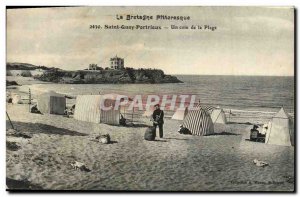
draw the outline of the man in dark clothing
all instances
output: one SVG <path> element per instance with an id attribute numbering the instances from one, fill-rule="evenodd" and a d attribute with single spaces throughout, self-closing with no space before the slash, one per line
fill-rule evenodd
<path id="1" fill-rule="evenodd" d="M 153 125 L 155 128 L 155 130 L 158 125 L 159 128 L 159 134 L 160 138 L 163 138 L 163 126 L 164 122 L 163 117 L 164 119 L 164 113 L 160 108 L 159 104 L 157 104 L 156 106 L 155 104 L 155 109 L 152 116 L 153 120 Z"/>

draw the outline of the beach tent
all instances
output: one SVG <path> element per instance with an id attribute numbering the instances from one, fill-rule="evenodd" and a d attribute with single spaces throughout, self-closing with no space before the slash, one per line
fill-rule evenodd
<path id="1" fill-rule="evenodd" d="M 12 103 L 15 104 L 22 104 L 21 96 L 16 94 L 12 96 Z"/>
<path id="2" fill-rule="evenodd" d="M 104 95 L 78 95 L 76 98 L 76 105 L 74 115 L 74 119 L 90 122 L 97 123 L 102 123 L 114 125 L 119 125 L 120 115 L 120 108 L 114 110 L 115 98 L 108 98 L 102 96 Z M 109 107 L 110 105 L 110 109 L 103 109 L 101 108 L 101 104 L 102 100 L 105 107 Z"/>
<path id="3" fill-rule="evenodd" d="M 65 110 L 66 104 L 66 99 L 64 95 L 60 94 L 57 93 L 53 91 L 48 91 L 50 92 L 43 93 L 38 96 L 37 103 L 38 110 L 42 113 L 56 114 L 63 115 Z"/>
<path id="4" fill-rule="evenodd" d="M 224 111 L 223 109 L 219 107 L 207 106 L 202 106 L 199 104 L 197 104 L 196 107 L 201 107 L 207 111 L 210 115 L 212 119 L 213 124 L 214 123 L 217 123 L 226 124 L 227 122 L 226 116 Z"/>
<path id="5" fill-rule="evenodd" d="M 208 112 L 210 115 L 212 112 L 215 108 L 215 107 L 207 105 L 202 105 L 199 103 L 197 104 L 196 104 L 195 108 L 201 108 Z"/>
<path id="6" fill-rule="evenodd" d="M 197 135 L 201 136 L 213 134 L 214 132 L 214 128 L 212 120 L 210 116 L 210 113 L 203 108 L 201 107 L 196 107 L 195 109 L 189 110 L 187 115 L 186 116 L 183 121 L 183 127 L 184 127 L 190 130 L 193 135 Z"/>
<path id="7" fill-rule="evenodd" d="M 178 108 L 172 117 L 172 119 L 179 120 L 184 120 L 184 119 L 188 112 L 188 108 L 186 106 L 184 109 L 180 108 Z"/>
<path id="8" fill-rule="evenodd" d="M 211 116 L 213 123 L 217 123 L 226 124 L 227 122 L 226 116 L 223 110 L 224 109 L 219 108 L 215 108 L 211 113 Z"/>
<path id="9" fill-rule="evenodd" d="M 292 118 L 285 112 L 283 108 L 281 108 L 279 112 L 273 117 L 271 122 L 269 124 L 268 129 L 266 135 L 265 143 L 267 144 L 271 144 L 287 146 L 293 146 L 294 144 L 294 126 Z"/>
<path id="10" fill-rule="evenodd" d="M 215 107 L 211 106 L 198 106 L 196 107 L 201 107 L 205 110 L 210 114 L 212 114 L 213 110 L 214 112 Z"/>

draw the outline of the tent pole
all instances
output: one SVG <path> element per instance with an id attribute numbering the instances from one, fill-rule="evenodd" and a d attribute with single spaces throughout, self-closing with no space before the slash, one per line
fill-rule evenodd
<path id="1" fill-rule="evenodd" d="M 29 108 L 29 112 L 30 112 L 31 98 L 31 91 L 29 87 L 29 100 L 28 104 Z"/>
<path id="2" fill-rule="evenodd" d="M 14 127 L 8 114 L 6 110 L 6 114 L 12 127 L 13 130 L 14 128 Z"/>
<path id="3" fill-rule="evenodd" d="M 133 118 L 134 108 L 133 106 L 132 115 L 132 124 L 133 122 Z"/>

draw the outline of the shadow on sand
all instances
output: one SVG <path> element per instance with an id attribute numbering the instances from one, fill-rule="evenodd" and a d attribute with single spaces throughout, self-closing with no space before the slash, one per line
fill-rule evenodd
<path id="1" fill-rule="evenodd" d="M 126 127 L 129 127 L 140 128 L 140 127 L 145 128 L 150 127 L 150 125 L 141 123 L 135 123 L 131 124 L 127 124 Z"/>
<path id="2" fill-rule="evenodd" d="M 43 190 L 43 188 L 37 185 L 35 185 L 31 183 L 27 180 L 16 180 L 8 178 L 6 178 L 6 182 L 7 190 L 10 191 L 24 190 Z"/>
<path id="3" fill-rule="evenodd" d="M 133 128 L 141 128 L 139 127 L 143 128 L 146 128 L 152 126 L 148 124 L 138 123 L 128 123 L 125 125 L 121 125 L 120 123 L 120 125 L 106 124 L 108 125 L 116 127 Z"/>
<path id="4" fill-rule="evenodd" d="M 228 122 L 225 124 L 236 124 L 249 125 L 253 125 L 253 123 L 247 122 Z"/>
<path id="5" fill-rule="evenodd" d="M 228 132 L 223 131 L 225 132 L 215 133 L 207 136 L 212 136 L 225 135 L 236 135 L 234 136 L 239 135 L 241 134 L 237 134 Z"/>
<path id="6" fill-rule="evenodd" d="M 6 146 L 7 150 L 14 151 L 16 151 L 20 149 L 21 147 L 16 144 L 16 142 L 14 142 L 6 141 Z"/>
<path id="7" fill-rule="evenodd" d="M 60 128 L 49 125 L 38 123 L 17 122 L 12 121 L 13 125 L 20 131 L 22 132 L 26 132 L 34 134 L 40 133 L 47 134 L 63 135 L 78 136 L 87 136 L 88 134 L 81 133 L 76 131 L 73 131 L 68 129 Z"/>
<path id="8" fill-rule="evenodd" d="M 245 141 L 256 143 L 264 143 L 266 142 L 261 140 L 255 141 L 253 141 L 249 139 L 245 139 Z"/>
<path id="9" fill-rule="evenodd" d="M 167 140 L 156 140 L 158 139 L 152 141 L 159 142 L 167 142 Z"/>
<path id="10" fill-rule="evenodd" d="M 168 139 L 173 140 L 171 139 L 178 140 L 188 140 L 190 139 L 186 139 L 174 138 L 165 138 L 163 139 Z"/>

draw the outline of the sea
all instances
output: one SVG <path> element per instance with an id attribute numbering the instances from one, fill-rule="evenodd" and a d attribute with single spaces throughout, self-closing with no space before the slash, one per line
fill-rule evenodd
<path id="1" fill-rule="evenodd" d="M 50 90 L 74 96 L 82 94 L 109 94 L 113 93 L 131 96 L 140 95 L 183 95 L 181 94 L 195 95 L 202 105 L 218 106 L 224 109 L 227 113 L 232 112 L 240 113 L 251 112 L 255 117 L 255 113 L 266 114 L 273 114 L 280 110 L 281 107 L 284 107 L 285 111 L 294 117 L 294 104 L 295 94 L 294 86 L 295 84 L 294 77 L 276 76 L 242 76 L 192 75 L 177 75 L 177 78 L 184 82 L 182 83 L 152 84 L 35 84 L 32 88 L 36 90 Z"/>

